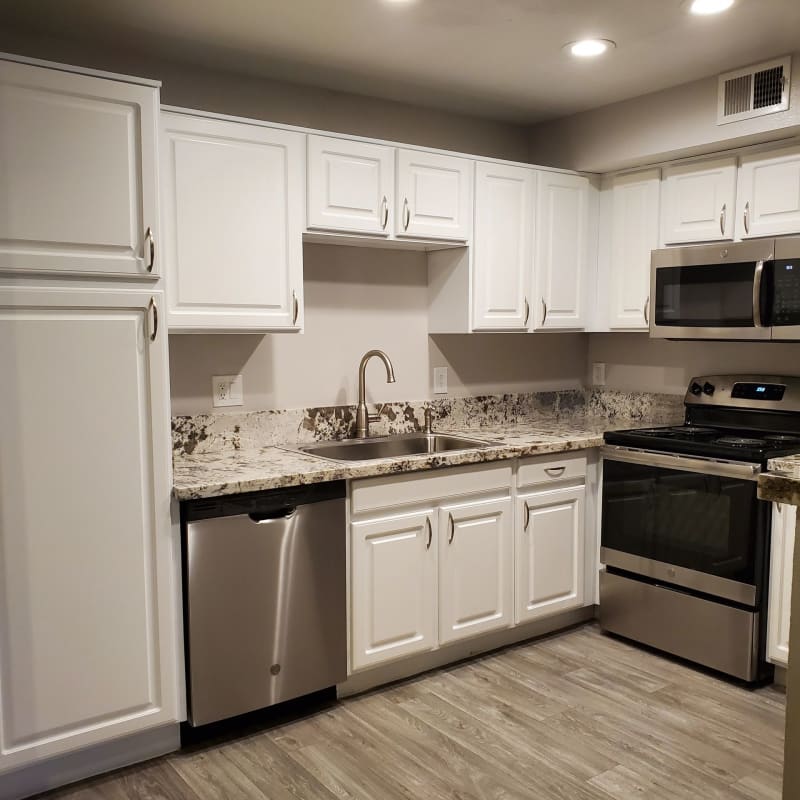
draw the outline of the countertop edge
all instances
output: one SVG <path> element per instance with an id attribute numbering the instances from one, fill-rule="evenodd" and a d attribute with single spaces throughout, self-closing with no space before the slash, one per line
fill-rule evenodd
<path id="1" fill-rule="evenodd" d="M 800 479 L 780 473 L 767 471 L 758 477 L 758 497 L 763 500 L 800 506 Z"/>

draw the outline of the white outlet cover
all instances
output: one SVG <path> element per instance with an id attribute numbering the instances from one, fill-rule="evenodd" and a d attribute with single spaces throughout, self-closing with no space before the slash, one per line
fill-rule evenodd
<path id="1" fill-rule="evenodd" d="M 240 375 L 212 376 L 212 401 L 214 407 L 222 407 L 239 406 L 243 405 L 243 377 Z"/>
<path id="2" fill-rule="evenodd" d="M 433 390 L 435 394 L 447 394 L 447 367 L 436 367 L 433 371 L 433 380 L 434 386 Z"/>
<path id="3" fill-rule="evenodd" d="M 592 366 L 592 384 L 598 387 L 602 387 L 606 385 L 606 364 L 601 362 L 595 362 Z"/>

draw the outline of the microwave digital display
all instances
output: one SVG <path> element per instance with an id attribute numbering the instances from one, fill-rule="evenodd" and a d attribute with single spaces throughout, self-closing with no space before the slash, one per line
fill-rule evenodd
<path id="1" fill-rule="evenodd" d="M 771 324 L 777 326 L 800 325 L 800 259 L 774 260 L 772 272 L 772 285 Z"/>

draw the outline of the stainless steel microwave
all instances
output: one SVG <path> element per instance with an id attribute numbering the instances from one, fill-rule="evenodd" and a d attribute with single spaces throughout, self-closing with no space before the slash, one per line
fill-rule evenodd
<path id="1" fill-rule="evenodd" d="M 692 339 L 800 341 L 800 236 L 774 239 L 760 239 L 740 243 L 669 248 L 653 251 L 651 258 L 651 297 L 650 336 L 655 338 Z"/>

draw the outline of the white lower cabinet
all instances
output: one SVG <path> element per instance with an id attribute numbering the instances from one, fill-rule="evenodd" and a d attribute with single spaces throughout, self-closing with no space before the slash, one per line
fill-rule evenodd
<path id="1" fill-rule="evenodd" d="M 510 497 L 501 499 L 446 505 L 439 509 L 439 640 L 443 644 L 509 626 L 512 622 L 513 586 L 513 531 Z"/>
<path id="2" fill-rule="evenodd" d="M 163 309 L 163 294 L 116 288 L 0 288 L 0 373 L 5 381 L 0 419 L 0 762 L 0 773 L 64 753 L 179 720 L 175 545 L 170 522 L 170 448 L 166 330 L 157 326 L 156 312 Z"/>
<path id="3" fill-rule="evenodd" d="M 773 503 L 771 547 L 770 581 L 767 640 L 767 657 L 770 662 L 784 667 L 788 665 L 790 619 L 797 508 L 792 505 Z"/>
<path id="4" fill-rule="evenodd" d="M 351 524 L 351 537 L 351 662 L 354 670 L 397 658 L 433 649 L 436 644 L 436 575 L 435 512 L 431 510 L 417 513 L 395 515 Z"/>
<path id="5" fill-rule="evenodd" d="M 584 518 L 585 486 L 560 488 L 547 488 L 518 495 L 516 519 L 516 623 L 522 623 L 558 612 L 580 607 L 584 604 Z"/>

